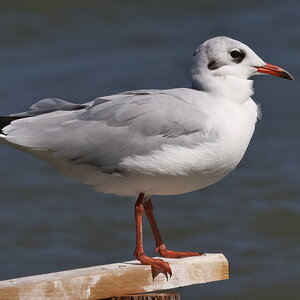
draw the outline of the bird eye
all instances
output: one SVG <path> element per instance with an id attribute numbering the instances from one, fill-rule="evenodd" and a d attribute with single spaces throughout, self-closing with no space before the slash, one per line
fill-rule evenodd
<path id="1" fill-rule="evenodd" d="M 229 53 L 231 57 L 232 57 L 234 61 L 238 63 L 242 61 L 243 60 L 245 56 L 245 52 L 241 50 L 233 50 Z"/>
<path id="2" fill-rule="evenodd" d="M 241 56 L 241 52 L 237 50 L 234 50 L 230 52 L 231 57 L 233 58 L 237 58 Z"/>

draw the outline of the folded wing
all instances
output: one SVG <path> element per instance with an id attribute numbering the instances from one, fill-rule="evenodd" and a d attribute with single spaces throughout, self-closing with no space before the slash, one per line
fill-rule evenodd
<path id="1" fill-rule="evenodd" d="M 118 172 L 121 161 L 130 156 L 136 156 L 147 155 L 153 151 L 159 150 L 166 146 L 181 146 L 197 144 L 209 140 L 214 134 L 211 121 L 206 111 L 205 95 L 198 91 L 187 89 L 175 89 L 171 90 L 147 90 L 127 92 L 110 96 L 98 98 L 93 101 L 83 104 L 76 104 L 58 99 L 44 99 L 34 104 L 28 112 L 11 115 L 11 123 L 3 128 L 1 138 L 26 151 L 44 151 L 51 152 L 54 158 L 64 159 L 76 164 L 86 164 L 97 166 L 102 171 L 107 173 Z M 6 119 L 7 124 L 10 119 Z"/>

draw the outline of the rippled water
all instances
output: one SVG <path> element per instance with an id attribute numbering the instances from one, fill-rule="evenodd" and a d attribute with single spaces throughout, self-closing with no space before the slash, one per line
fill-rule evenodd
<path id="1" fill-rule="evenodd" d="M 0 15 L 0 83 L 1 115 L 24 110 L 34 102 L 44 97 L 58 97 L 80 103 L 99 96 L 131 89 L 148 88 L 163 88 L 189 86 L 189 58 L 200 43 L 213 36 L 226 35 L 247 43 L 266 61 L 284 67 L 296 77 L 295 82 L 268 77 L 255 78 L 256 100 L 262 103 L 264 118 L 258 124 L 253 140 L 243 161 L 235 172 L 220 183 L 200 191 L 174 197 L 155 197 L 154 202 L 161 230 L 169 248 L 224 253 L 230 261 L 231 280 L 183 288 L 180 292 L 183 299 L 299 299 L 300 250 L 299 125 L 300 106 L 299 95 L 300 62 L 300 5 L 299 1 L 179 1 L 66 1 L 27 1 L 2 1 Z M 0 149 L 1 156 L 0 179 L 0 279 L 4 279 L 120 261 L 131 260 L 135 242 L 133 208 L 134 200 L 96 193 L 92 189 L 64 177 L 42 162 L 3 145 Z M 146 245 L 148 253 L 152 253 L 154 245 L 151 234 L 147 230 Z"/>

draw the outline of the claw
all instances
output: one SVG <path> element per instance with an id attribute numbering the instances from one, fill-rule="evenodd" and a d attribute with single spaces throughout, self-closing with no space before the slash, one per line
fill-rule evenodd
<path id="1" fill-rule="evenodd" d="M 157 272 L 159 273 L 163 273 L 166 277 L 168 280 L 168 275 L 169 275 L 171 279 L 172 275 L 172 271 L 171 268 L 168 263 L 163 261 L 164 260 L 156 259 L 152 259 L 156 261 L 151 263 L 150 262 L 151 267 Z"/>
<path id="2" fill-rule="evenodd" d="M 168 274 L 171 278 L 172 276 L 172 271 L 170 266 L 169 263 L 166 262 L 161 259 L 152 258 L 143 254 L 142 255 L 138 255 L 137 258 L 140 261 L 142 265 L 149 265 L 152 267 L 152 271 L 154 270 L 159 273 L 163 273 L 168 279 Z"/>

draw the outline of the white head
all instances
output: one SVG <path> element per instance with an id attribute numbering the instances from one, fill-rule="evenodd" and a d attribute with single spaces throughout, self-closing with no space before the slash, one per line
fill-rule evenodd
<path id="1" fill-rule="evenodd" d="M 269 74 L 289 79 L 293 79 L 289 73 L 282 69 L 273 65 L 266 63 L 259 57 L 246 45 L 240 42 L 224 36 L 220 36 L 211 39 L 202 44 L 196 51 L 192 58 L 191 76 L 193 88 L 206 91 L 215 91 L 221 88 L 222 90 L 235 89 L 239 87 L 248 86 L 250 90 L 249 93 L 251 93 L 252 82 L 247 79 L 253 75 L 262 74 Z"/>

